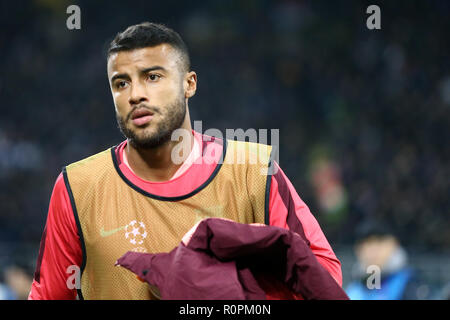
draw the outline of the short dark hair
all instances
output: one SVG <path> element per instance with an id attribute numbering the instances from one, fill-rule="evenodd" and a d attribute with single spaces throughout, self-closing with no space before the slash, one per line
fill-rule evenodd
<path id="1" fill-rule="evenodd" d="M 147 22 L 142 23 L 130 26 L 124 31 L 117 34 L 110 44 L 107 53 L 108 60 L 111 54 L 118 52 L 157 46 L 161 44 L 169 44 L 180 53 L 182 65 L 185 69 L 186 72 L 190 70 L 190 59 L 188 50 L 186 45 L 179 34 L 170 28 L 162 24 Z"/>
<path id="2" fill-rule="evenodd" d="M 381 223 L 379 220 L 369 219 L 364 221 L 359 225 L 357 226 L 355 234 L 358 242 L 362 242 L 367 239 L 373 237 L 379 238 L 383 238 L 389 236 L 397 237 L 392 228 L 385 223 Z"/>

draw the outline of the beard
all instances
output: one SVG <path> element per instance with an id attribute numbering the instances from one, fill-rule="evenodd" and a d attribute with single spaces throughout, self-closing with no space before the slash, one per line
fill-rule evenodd
<path id="1" fill-rule="evenodd" d="M 164 108 L 154 107 L 155 106 L 146 108 L 154 113 L 154 117 L 146 127 L 141 129 L 135 130 L 128 124 L 131 117 L 131 111 L 125 119 L 116 113 L 116 117 L 119 129 L 131 145 L 136 149 L 154 149 L 168 142 L 171 138 L 173 131 L 181 127 L 184 121 L 186 113 L 186 102 L 181 95 L 176 101 L 168 105 Z M 151 126 L 156 126 L 153 133 L 146 130 Z M 164 114 L 160 111 L 165 109 Z M 163 118 L 156 117 L 163 115 Z M 142 134 L 138 132 L 142 130 Z"/>

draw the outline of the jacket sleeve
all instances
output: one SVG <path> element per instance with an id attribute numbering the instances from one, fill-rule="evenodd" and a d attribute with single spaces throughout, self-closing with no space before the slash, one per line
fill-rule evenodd
<path id="1" fill-rule="evenodd" d="M 63 176 L 61 173 L 56 180 L 50 201 L 46 224 L 42 236 L 33 280 L 28 300 L 75 300 L 77 292 L 75 286 L 76 282 L 72 279 L 77 276 L 77 270 L 81 266 L 82 258 L 81 246 L 69 196 L 64 181 Z"/>
<path id="2" fill-rule="evenodd" d="M 276 168 L 271 178 L 269 206 L 269 225 L 284 228 L 295 232 L 301 235 L 312 251 L 320 264 L 325 268 L 339 285 L 342 286 L 342 279 L 341 264 L 334 253 L 319 225 L 307 206 L 302 200 L 289 180 L 277 163 L 275 163 Z"/>

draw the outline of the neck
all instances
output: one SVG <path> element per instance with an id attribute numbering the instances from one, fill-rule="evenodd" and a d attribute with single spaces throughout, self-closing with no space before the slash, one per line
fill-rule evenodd
<path id="1" fill-rule="evenodd" d="M 136 175 L 145 180 L 158 182 L 171 180 L 171 178 L 189 155 L 193 147 L 194 140 L 188 112 L 187 111 L 185 119 L 181 128 L 187 131 L 190 134 L 181 136 L 180 141 L 173 141 L 171 140 L 153 149 L 149 149 L 135 148 L 128 143 L 124 151 L 126 152 L 129 165 L 135 173 Z M 176 162 L 172 158 L 172 154 L 175 147 L 178 148 L 175 150 L 177 157 Z"/>

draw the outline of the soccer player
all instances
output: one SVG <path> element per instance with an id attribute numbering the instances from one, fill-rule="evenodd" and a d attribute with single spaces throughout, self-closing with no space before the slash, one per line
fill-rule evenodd
<path id="1" fill-rule="evenodd" d="M 240 223 L 262 223 L 288 229 L 300 235 L 317 260 L 331 275 L 330 279 L 342 285 L 341 267 L 318 223 L 276 162 L 272 161 L 270 146 L 211 137 L 192 130 L 188 102 L 197 90 L 197 74 L 190 69 L 190 61 L 186 45 L 176 32 L 160 24 L 144 23 L 129 27 L 117 35 L 110 45 L 107 58 L 107 71 L 118 123 L 126 140 L 116 146 L 63 168 L 55 183 L 50 202 L 46 224 L 44 229 L 29 299 L 152 299 L 148 285 L 137 280 L 131 272 L 113 265 L 126 251 L 151 252 L 168 252 L 177 246 L 186 232 L 201 219 L 209 217 L 227 218 Z M 270 298 L 296 298 L 292 293 L 280 291 L 271 294 Z M 267 161 L 248 161 L 255 150 Z M 245 154 L 244 164 L 233 160 L 233 156 Z M 177 140 L 171 137 L 177 132 L 186 132 Z M 272 165 L 277 170 L 268 171 Z"/>

